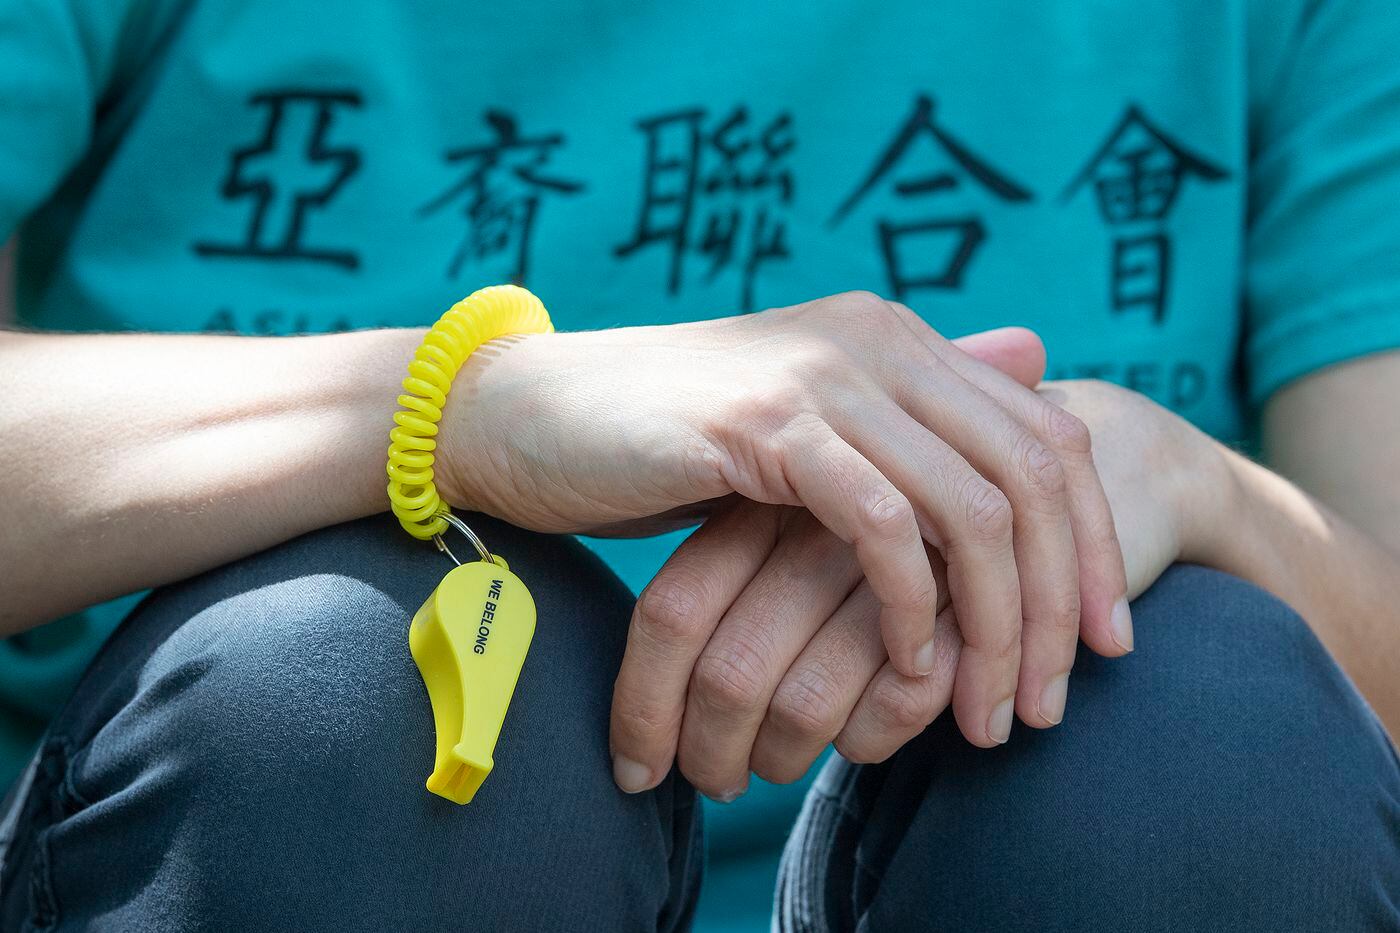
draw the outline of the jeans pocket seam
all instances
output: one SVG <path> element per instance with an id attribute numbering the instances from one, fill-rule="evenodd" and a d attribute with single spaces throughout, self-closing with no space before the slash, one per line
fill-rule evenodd
<path id="1" fill-rule="evenodd" d="M 53 890 L 51 870 L 51 844 L 50 835 L 53 827 L 49 827 L 36 835 L 29 889 L 29 912 L 24 929 L 28 933 L 42 933 L 56 928 L 59 921 L 58 903 Z"/>
<path id="2" fill-rule="evenodd" d="M 92 806 L 92 801 L 77 788 L 75 775 L 78 769 L 78 762 L 85 749 L 73 750 L 71 746 L 65 743 L 64 750 L 64 772 L 58 789 L 64 808 L 65 817 L 73 815 Z"/>
<path id="3" fill-rule="evenodd" d="M 45 820 L 45 825 L 34 833 L 29 879 L 29 894 L 28 914 L 23 929 L 28 933 L 42 933 L 57 928 L 60 921 L 60 909 L 53 882 L 53 834 L 56 824 L 87 807 L 90 803 L 75 787 L 72 780 L 74 753 L 72 742 L 63 737 L 50 737 L 43 742 L 38 779 L 29 792 L 41 794 L 45 797 L 32 818 L 36 821 Z"/>

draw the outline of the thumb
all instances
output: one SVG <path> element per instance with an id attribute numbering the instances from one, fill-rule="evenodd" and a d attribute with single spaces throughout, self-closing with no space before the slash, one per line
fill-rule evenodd
<path id="1" fill-rule="evenodd" d="M 1005 327 L 972 334 L 951 341 L 961 350 L 1007 374 L 1026 387 L 1035 388 L 1044 378 L 1046 367 L 1046 351 L 1043 343 L 1037 333 L 1022 327 Z"/>

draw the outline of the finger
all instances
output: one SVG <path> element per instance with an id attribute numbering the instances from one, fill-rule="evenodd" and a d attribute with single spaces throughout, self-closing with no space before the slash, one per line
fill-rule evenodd
<path id="1" fill-rule="evenodd" d="M 713 516 L 680 546 L 640 596 L 634 611 L 622 664 L 614 687 L 610 732 L 615 781 L 622 790 L 633 793 L 652 788 L 668 773 L 675 755 L 691 673 L 698 656 L 726 610 L 752 578 L 775 545 L 782 508 L 744 501 Z"/>
<path id="2" fill-rule="evenodd" d="M 1021 666 L 1023 595 L 1039 598 L 1041 580 L 1061 575 L 1072 588 L 1076 579 L 1071 565 L 1067 577 L 1062 568 L 1019 567 L 1012 507 L 1008 497 L 952 447 L 896 405 L 869 405 L 861 413 L 851 412 L 838 419 L 839 428 L 899 488 L 906 491 L 930 530 L 927 536 L 940 550 L 948 565 L 948 583 L 967 644 L 957 685 L 956 704 L 959 725 L 969 741 L 986 748 L 1007 740 Z M 1026 549 L 1025 554 L 1050 563 L 1074 558 L 1067 525 L 1059 554 L 1038 536 L 1051 519 L 1048 515 L 1028 515 L 1021 537 L 1043 547 Z M 937 645 L 929 642 L 920 670 L 926 674 L 936 660 Z M 991 439 L 979 437 L 975 442 L 985 448 L 996 448 Z M 965 404 L 995 409 L 991 402 L 969 400 Z M 1036 581 L 1028 588 L 1023 585 L 1023 576 Z M 1007 470 L 998 468 L 1004 482 Z"/>
<path id="3" fill-rule="evenodd" d="M 1077 597 L 1077 635 L 1100 654 L 1115 656 L 1132 649 L 1131 621 L 1126 598 L 1126 575 L 1109 504 L 1092 460 L 1088 432 L 1082 422 L 983 361 L 970 357 L 943 339 L 907 308 L 896 306 L 910 326 L 941 360 L 992 398 L 1009 413 L 1014 423 L 1029 429 L 1057 461 L 1059 477 L 1042 473 L 1048 463 L 1043 451 L 1027 444 L 1022 461 L 1043 474 L 1040 478 L 1062 487 L 1062 500 L 1076 561 L 1076 597 L 1068 595 L 1066 582 L 1052 570 L 1040 576 L 1040 598 L 1028 597 L 1026 657 L 1030 664 L 1018 692 L 1017 710 L 1030 725 L 1050 726 L 1062 716 L 1069 666 L 1074 658 L 1068 619 Z M 1031 503 L 1044 500 L 1044 482 L 1022 490 Z M 1023 338 L 995 334 L 986 340 L 1004 345 Z M 1013 501 L 1019 519 L 1022 515 L 1021 502 Z M 1036 568 L 1046 567 L 1037 559 Z"/>
<path id="4" fill-rule="evenodd" d="M 959 728 L 974 743 L 985 747 L 1007 741 L 1013 716 L 1018 710 L 1031 725 L 1048 726 L 1060 721 L 1068 673 L 1077 646 L 1079 573 L 1064 478 L 1057 454 L 986 391 L 948 364 L 935 351 L 969 360 L 903 305 L 890 306 L 909 339 L 900 342 L 901 352 L 873 356 L 883 385 L 901 407 L 965 458 L 984 481 L 956 501 L 971 502 L 972 511 L 943 544 L 966 645 L 953 699 Z M 987 598 L 995 583 L 980 558 L 991 543 L 1014 542 L 1008 558 L 1019 570 L 1019 616 L 1013 624 L 1005 619 L 1001 603 Z M 1016 386 L 1006 375 L 979 363 L 997 378 Z M 907 493 L 903 476 L 890 476 Z M 889 472 L 891 467 L 877 459 L 877 466 Z M 1004 587 L 1005 572 L 996 575 Z"/>
<path id="5" fill-rule="evenodd" d="M 1132 626 L 1127 597 L 1127 577 L 1109 503 L 1093 461 L 1090 433 L 1083 422 L 1038 394 L 1028 391 L 982 361 L 939 347 L 941 358 L 970 381 L 975 381 L 1022 423 L 1028 425 L 1059 458 L 1064 477 L 1070 522 L 1078 561 L 1080 610 L 1080 636 L 1089 647 L 1104 656 L 1119 656 L 1133 649 Z"/>
<path id="6" fill-rule="evenodd" d="M 934 672 L 921 678 L 907 678 L 887 664 L 880 669 L 860 698 L 834 743 L 838 753 L 852 763 L 874 763 L 883 761 L 921 733 L 947 707 L 952 696 L 963 643 L 959 634 L 954 605 L 939 614 L 936 631 L 938 661 Z"/>
<path id="7" fill-rule="evenodd" d="M 699 791 L 724 802 L 735 798 L 747 787 L 753 741 L 780 680 L 811 638 L 859 582 L 861 573 L 852 549 L 803 510 L 786 527 L 766 563 L 725 614 L 696 663 L 690 684 L 677 759 L 682 772 Z"/>
<path id="8" fill-rule="evenodd" d="M 1133 649 L 1131 614 L 1128 607 L 1126 570 L 1107 497 L 1093 462 L 1090 433 L 1082 421 L 1037 394 L 1022 391 L 1028 372 L 1008 374 L 957 350 L 909 308 L 896 304 L 895 308 L 925 344 L 965 378 L 975 382 L 1030 427 L 1059 455 L 1065 479 L 1080 574 L 1080 636 L 1091 649 L 1104 656 L 1119 656 Z M 986 337 L 981 349 L 998 343 L 999 347 L 988 355 L 1004 360 L 1009 353 L 1008 346 L 1016 339 L 1005 334 Z"/>
<path id="9" fill-rule="evenodd" d="M 1014 563 L 1019 572 L 1021 621 L 1018 671 L 1014 692 L 997 697 L 989 711 L 985 695 L 961 677 L 955 689 L 955 707 L 960 727 L 977 729 L 986 715 L 986 734 L 997 743 L 1008 739 L 1012 708 L 1029 724 L 1040 728 L 1057 724 L 1063 716 L 1068 677 L 1078 643 L 1080 608 L 1080 577 L 1065 475 L 1058 455 L 994 399 L 959 375 L 954 383 L 943 377 L 910 399 L 906 407 L 921 423 L 941 425 L 943 437 L 1004 495 L 1011 508 Z M 955 599 L 968 649 L 961 658 L 968 671 L 1003 664 L 1000 653 L 1006 646 L 997 628 L 980 614 L 978 604 Z M 960 572 L 966 563 L 949 555 L 950 568 Z"/>
<path id="10" fill-rule="evenodd" d="M 879 604 L 867 584 L 861 583 L 822 626 L 784 676 L 774 694 L 755 741 L 750 760 L 750 769 L 772 783 L 788 783 L 802 778 L 818 756 L 840 734 L 872 679 L 889 663 L 877 625 Z M 941 558 L 934 552 L 929 556 L 939 583 L 939 611 L 949 603 Z M 960 647 L 960 637 L 955 639 L 954 652 Z"/>
<path id="11" fill-rule="evenodd" d="M 952 345 L 973 357 L 995 368 L 1027 388 L 1034 388 L 1044 379 L 1046 368 L 1046 351 L 1040 337 L 1031 330 L 1020 327 L 1005 327 L 968 335 L 952 340 Z"/>
<path id="12" fill-rule="evenodd" d="M 868 585 L 862 582 L 821 628 L 787 672 L 775 691 L 754 745 L 750 761 L 751 770 L 772 783 L 789 783 L 801 778 L 827 745 L 837 737 L 870 681 L 889 660 L 878 627 L 880 603 Z"/>
<path id="13" fill-rule="evenodd" d="M 1012 707 L 1029 726 L 1048 727 L 1062 721 L 1069 674 L 1075 656 L 1079 633 L 1081 581 L 1066 478 L 1058 455 L 999 402 L 959 375 L 955 383 L 943 378 L 911 398 L 906 407 L 923 423 L 941 425 L 944 438 L 1004 494 L 1011 507 L 1013 552 L 1019 578 L 1021 619 L 1019 664 Z M 988 715 L 986 730 L 991 739 L 1006 741 L 1010 724 L 1005 695 L 987 712 L 985 695 L 960 679 L 955 704 L 960 726 L 975 728 Z M 960 621 L 969 646 L 962 659 L 970 671 L 997 660 L 981 657 L 990 631 L 976 604 L 958 601 Z M 989 641 L 994 650 L 1003 644 L 998 640 Z M 954 569 L 962 569 L 950 556 Z"/>
<path id="14" fill-rule="evenodd" d="M 864 457 L 823 422 L 812 419 L 807 423 L 791 423 L 784 431 L 795 436 L 780 438 L 784 474 L 803 504 L 832 532 L 855 547 L 858 562 L 882 606 L 880 627 L 894 666 L 917 677 L 921 666 L 930 665 L 936 589 L 915 513 L 907 497 Z"/>

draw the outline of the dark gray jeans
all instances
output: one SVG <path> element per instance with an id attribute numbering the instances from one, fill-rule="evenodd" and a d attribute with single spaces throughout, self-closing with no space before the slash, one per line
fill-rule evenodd
<path id="1" fill-rule="evenodd" d="M 541 622 L 487 782 L 471 806 L 456 807 L 424 791 L 434 738 L 426 696 L 405 644 L 408 618 L 450 565 L 381 518 L 331 528 L 152 595 L 124 624 L 93 665 L 14 794 L 0 838 L 0 930 L 674 930 L 688 925 L 701 875 L 700 819 L 693 790 L 675 776 L 650 795 L 624 796 L 611 783 L 607 744 L 608 705 L 630 610 L 630 594 L 575 541 L 532 535 L 476 516 L 471 521 L 533 589 Z M 789 845 L 777 905 L 780 925 L 790 929 L 961 930 L 1400 930 L 1400 764 L 1374 717 L 1299 619 L 1259 590 L 1211 571 L 1176 567 L 1134 606 L 1138 651 L 1119 662 L 1080 655 L 1065 724 L 1044 734 L 1018 728 L 1007 746 L 987 753 L 965 745 L 945 718 L 881 767 L 832 766 L 816 787 Z"/>

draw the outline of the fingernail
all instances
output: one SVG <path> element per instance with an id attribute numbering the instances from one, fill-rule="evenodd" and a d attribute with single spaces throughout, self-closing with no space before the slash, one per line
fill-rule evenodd
<path id="1" fill-rule="evenodd" d="M 915 659 L 915 672 L 921 676 L 930 674 L 934 671 L 936 660 L 936 648 L 935 639 L 931 639 L 918 650 Z"/>
<path id="2" fill-rule="evenodd" d="M 1014 697 L 1009 697 L 997 706 L 989 718 L 987 726 L 987 733 L 989 738 L 998 744 L 1003 744 L 1008 741 L 1011 728 L 1014 709 Z"/>
<path id="3" fill-rule="evenodd" d="M 716 795 L 711 798 L 717 802 L 723 804 L 729 804 L 744 794 L 748 788 L 747 778 L 742 784 L 735 788 L 720 794 Z"/>
<path id="4" fill-rule="evenodd" d="M 1132 652 L 1134 645 L 1132 618 L 1127 598 L 1123 596 L 1115 605 L 1112 611 L 1110 621 L 1112 636 L 1115 643 L 1125 652 Z"/>
<path id="5" fill-rule="evenodd" d="M 651 770 L 644 765 L 622 756 L 615 756 L 613 762 L 613 769 L 615 782 L 621 790 L 629 794 L 641 792 L 649 788 L 652 779 Z"/>
<path id="6" fill-rule="evenodd" d="M 1042 692 L 1037 708 L 1039 715 L 1046 721 L 1052 724 L 1058 724 L 1063 720 L 1067 695 L 1068 672 L 1056 677 L 1050 681 Z"/>

